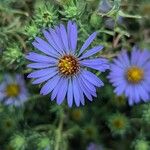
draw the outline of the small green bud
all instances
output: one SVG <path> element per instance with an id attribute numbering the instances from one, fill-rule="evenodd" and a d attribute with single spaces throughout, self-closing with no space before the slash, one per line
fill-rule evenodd
<path id="1" fill-rule="evenodd" d="M 69 4 L 74 0 L 54 0 L 60 5 L 65 5 Z"/>
<path id="2" fill-rule="evenodd" d="M 7 66 L 6 67 L 10 68 L 10 70 L 13 66 L 13 69 L 16 69 L 20 66 L 24 64 L 24 63 L 23 59 L 24 60 L 22 51 L 21 50 L 18 45 L 14 44 L 11 45 L 11 46 L 6 49 L 3 53 L 2 60 L 3 64 Z"/>
<path id="3" fill-rule="evenodd" d="M 59 11 L 62 15 L 66 17 L 65 19 L 68 18 L 69 19 L 80 18 L 81 15 L 84 10 L 85 6 L 85 3 L 83 3 L 80 1 L 73 2 L 73 0 L 69 5 L 65 5 L 63 6 L 64 10 L 63 11 Z"/>
<path id="4" fill-rule="evenodd" d="M 17 125 L 17 119 L 13 117 L 13 119 L 10 115 L 6 114 L 2 114 L 1 119 L 0 125 L 1 127 L 3 132 L 7 134 L 8 133 L 9 134 L 13 132 Z"/>
<path id="5" fill-rule="evenodd" d="M 149 18 L 150 14 L 150 3 L 145 1 L 144 0 L 142 5 L 140 5 L 140 9 L 143 16 L 144 14 L 144 16 Z"/>
<path id="6" fill-rule="evenodd" d="M 31 40 L 37 36 L 39 32 L 39 29 L 35 23 L 35 22 L 32 21 L 30 25 L 26 26 L 25 29 L 26 34 L 30 39 L 28 40 L 32 39 Z"/>
<path id="7" fill-rule="evenodd" d="M 75 109 L 71 111 L 71 116 L 74 121 L 81 121 L 83 118 L 84 114 L 83 110 L 79 109 Z"/>
<path id="8" fill-rule="evenodd" d="M 60 12 L 67 18 L 73 18 L 77 16 L 78 16 L 78 10 L 76 6 L 74 5 L 72 6 L 64 6 L 64 12 Z"/>
<path id="9" fill-rule="evenodd" d="M 95 28 L 99 28 L 101 24 L 102 20 L 100 16 L 96 13 L 94 13 L 91 15 L 90 22 L 91 26 Z"/>
<path id="10" fill-rule="evenodd" d="M 37 146 L 38 148 L 38 150 L 43 150 L 41 149 L 46 150 L 44 149 L 49 150 L 51 149 L 51 142 L 48 137 L 43 137 L 39 138 Z"/>
<path id="11" fill-rule="evenodd" d="M 25 149 L 27 145 L 26 138 L 25 139 L 24 135 L 20 134 L 18 134 L 14 135 L 11 139 L 10 144 L 15 150 L 25 150 Z"/>
<path id="12" fill-rule="evenodd" d="M 94 124 L 90 124 L 86 126 L 83 131 L 85 131 L 83 133 L 87 139 L 95 139 L 97 135 L 97 131 L 98 133 L 96 126 Z"/>
<path id="13" fill-rule="evenodd" d="M 121 135 L 125 134 L 129 126 L 129 122 L 128 118 L 124 115 L 119 113 L 115 114 L 114 114 L 108 118 L 108 125 L 112 133 L 112 134 L 117 135 Z"/>
<path id="14" fill-rule="evenodd" d="M 36 8 L 34 20 L 37 27 L 51 27 L 51 25 L 55 24 L 55 20 L 56 22 L 58 18 L 56 11 L 57 13 L 56 9 L 54 9 L 53 5 L 52 5 L 49 3 L 44 4 L 46 3 L 40 3 L 41 4 L 37 6 L 41 6 Z"/>
<path id="15" fill-rule="evenodd" d="M 118 106 L 116 107 L 121 107 L 126 105 L 126 101 L 124 96 L 122 95 L 120 96 L 114 96 L 114 98 L 112 100 L 113 105 Z"/>
<path id="16" fill-rule="evenodd" d="M 135 145 L 135 150 L 149 150 L 150 147 L 149 146 L 148 142 L 144 140 L 138 140 L 140 139 L 136 140 Z"/>

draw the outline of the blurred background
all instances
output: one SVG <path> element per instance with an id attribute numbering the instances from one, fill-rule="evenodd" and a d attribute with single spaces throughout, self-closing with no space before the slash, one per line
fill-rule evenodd
<path id="1" fill-rule="evenodd" d="M 105 86 L 97 90 L 98 97 L 92 102 L 87 100 L 85 106 L 68 108 L 66 101 L 59 107 L 55 102 L 51 102 L 49 96 L 41 96 L 39 93 L 41 85 L 32 85 L 31 80 L 26 77 L 31 71 L 27 66 L 28 62 L 24 57 L 29 51 L 34 50 L 32 43 L 36 36 L 43 37 L 42 33 L 42 29 L 53 27 L 61 22 L 66 24 L 68 20 L 76 21 L 78 28 L 78 36 L 79 48 L 89 35 L 95 31 L 99 33 L 92 46 L 99 44 L 104 45 L 104 50 L 99 54 L 107 58 L 111 61 L 123 48 L 130 52 L 133 45 L 137 45 L 141 48 L 150 49 L 150 0 L 0 0 L 0 103 L 0 150 L 150 150 L 150 103 L 143 103 L 129 107 L 127 100 L 124 96 L 117 97 L 113 92 L 113 88 L 107 79 L 108 71 L 100 75 L 105 84 Z M 19 93 L 19 104 L 14 98 L 13 102 L 6 101 L 1 93 L 7 87 L 8 96 L 14 96 Z M 9 82 L 12 86 L 7 86 Z M 18 85 L 22 88 L 22 93 Z"/>

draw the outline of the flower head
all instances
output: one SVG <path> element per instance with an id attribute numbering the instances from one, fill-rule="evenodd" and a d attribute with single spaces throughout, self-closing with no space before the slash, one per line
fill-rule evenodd
<path id="1" fill-rule="evenodd" d="M 70 107 L 73 105 L 73 101 L 75 101 L 76 106 L 79 106 L 81 102 L 84 106 L 85 101 L 84 98 L 84 94 L 92 102 L 92 96 L 96 96 L 96 88 L 94 87 L 99 87 L 103 86 L 103 82 L 94 74 L 87 70 L 87 67 L 98 70 L 102 72 L 109 68 L 108 62 L 106 59 L 102 58 L 88 59 L 101 50 L 102 50 L 103 46 L 97 46 L 87 51 L 86 50 L 91 43 L 96 37 L 96 33 L 93 33 L 85 42 L 79 51 L 77 51 L 77 41 L 78 37 L 77 32 L 77 27 L 75 23 L 69 21 L 67 27 L 67 31 L 64 25 L 57 26 L 53 29 L 45 30 L 43 32 L 45 37 L 47 41 L 44 40 L 38 37 L 37 36 L 32 44 L 36 48 L 44 54 L 38 54 L 31 51 L 26 57 L 27 59 L 34 62 L 34 63 L 28 65 L 28 67 L 33 68 L 37 70 L 28 75 L 29 78 L 34 78 L 33 84 L 37 84 L 46 82 L 42 88 L 40 93 L 44 95 L 51 93 L 51 100 L 54 100 L 56 97 L 57 104 L 61 104 L 64 100 L 66 96 L 68 103 Z"/>
<path id="2" fill-rule="evenodd" d="M 123 135 L 125 133 L 129 126 L 129 122 L 127 117 L 125 115 L 117 113 L 118 114 L 113 114 L 113 115 L 109 117 L 108 121 L 108 125 L 112 133 L 112 134 L 117 135 Z"/>
<path id="3" fill-rule="evenodd" d="M 4 77 L 4 79 L 0 85 L 0 101 L 5 104 L 8 105 L 13 105 L 18 106 L 22 105 L 26 100 L 27 102 L 28 94 L 27 90 L 25 86 L 24 80 L 21 75 L 17 74 L 14 76 L 16 77 L 12 76 L 11 76 L 7 74 L 5 74 Z"/>
<path id="4" fill-rule="evenodd" d="M 16 129 L 18 120 L 17 119 L 14 115 L 12 118 L 12 114 L 10 115 L 11 114 L 6 114 L 6 111 L 5 114 L 1 115 L 1 119 L 0 126 L 3 132 L 6 134 L 8 133 L 9 135 L 11 133 Z"/>
<path id="5" fill-rule="evenodd" d="M 90 143 L 87 148 L 86 150 L 103 150 L 104 149 L 103 146 L 95 144 L 96 143 Z"/>
<path id="6" fill-rule="evenodd" d="M 99 8 L 98 8 L 101 13 L 108 13 L 112 8 L 113 7 L 110 1 L 108 0 L 101 0 L 99 6 Z"/>
<path id="7" fill-rule="evenodd" d="M 80 109 L 73 109 L 71 112 L 71 116 L 74 121 L 81 121 L 83 119 L 84 115 L 83 108 L 82 110 Z"/>
<path id="8" fill-rule="evenodd" d="M 149 95 L 150 93 L 150 77 L 149 79 L 150 73 L 150 52 L 146 51 L 148 50 L 141 51 L 135 47 L 134 47 L 132 53 L 131 51 L 131 56 L 129 56 L 128 57 L 127 52 L 123 51 L 118 57 L 117 59 L 114 59 L 113 63 L 112 63 L 110 68 L 111 71 L 109 77 L 110 81 L 115 87 L 115 92 L 118 96 L 119 95 L 125 94 L 126 97 L 128 97 L 128 101 L 130 105 L 133 105 L 135 103 L 139 103 L 142 99 L 145 103 L 146 102 L 150 99 Z"/>

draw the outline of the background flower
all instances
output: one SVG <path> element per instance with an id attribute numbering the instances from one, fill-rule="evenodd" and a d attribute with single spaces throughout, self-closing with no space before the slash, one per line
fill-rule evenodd
<path id="1" fill-rule="evenodd" d="M 127 130 L 129 127 L 129 120 L 128 119 L 125 115 L 117 113 L 112 115 L 111 115 L 108 120 L 108 125 L 112 133 L 112 134 L 117 135 L 121 135 L 125 134 Z"/>
<path id="2" fill-rule="evenodd" d="M 28 94 L 24 81 L 23 77 L 21 75 L 17 74 L 13 76 L 14 75 L 5 74 L 3 80 L 0 84 L 0 100 L 3 104 L 8 105 L 12 105 L 19 106 L 23 104 L 24 102 L 28 100 Z"/>
<path id="3" fill-rule="evenodd" d="M 134 47 L 131 53 L 131 57 L 130 55 L 129 57 L 126 51 L 121 52 L 118 56 L 117 59 L 114 59 L 110 69 L 111 71 L 108 77 L 115 88 L 114 92 L 118 95 L 125 94 L 126 97 L 128 97 L 128 101 L 130 105 L 133 105 L 134 103 L 138 103 L 142 100 L 145 102 L 149 101 L 150 97 L 150 77 L 149 79 L 150 71 L 150 52 L 146 50 L 142 51 L 135 47 Z"/>
<path id="4" fill-rule="evenodd" d="M 86 150 L 103 150 L 104 148 L 100 145 L 98 145 L 94 143 L 90 143 Z"/>

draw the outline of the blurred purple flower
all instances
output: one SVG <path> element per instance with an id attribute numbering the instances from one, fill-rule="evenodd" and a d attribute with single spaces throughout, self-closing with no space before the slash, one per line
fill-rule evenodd
<path id="1" fill-rule="evenodd" d="M 130 105 L 133 105 L 135 103 L 139 103 L 142 99 L 145 103 L 146 102 L 150 100 L 150 52 L 146 50 L 141 51 L 136 47 L 134 47 L 131 53 L 131 54 L 130 58 L 125 51 L 121 52 L 118 56 L 117 59 L 114 59 L 112 64 L 111 65 L 110 69 L 111 71 L 108 77 L 115 88 L 115 90 L 114 92 L 118 95 L 126 94 L 125 95 L 127 98 L 128 96 L 128 101 Z"/>
<path id="2" fill-rule="evenodd" d="M 31 52 L 25 57 L 29 60 L 35 62 L 27 66 L 31 68 L 37 69 L 39 70 L 35 71 L 28 75 L 29 78 L 33 78 L 37 79 L 33 81 L 33 84 L 37 84 L 42 83 L 46 81 L 40 92 L 41 94 L 46 95 L 51 93 L 51 100 L 56 99 L 57 104 L 61 104 L 66 96 L 70 108 L 73 104 L 74 99 L 76 106 L 80 106 L 80 103 L 85 104 L 84 98 L 84 94 L 92 102 L 92 96 L 96 96 L 96 88 L 94 87 L 99 87 L 103 86 L 103 82 L 95 75 L 86 69 L 86 67 L 92 68 L 102 72 L 109 68 L 108 62 L 106 59 L 102 58 L 89 59 L 89 58 L 103 49 L 103 46 L 100 45 L 90 49 L 87 52 L 86 50 L 95 38 L 96 34 L 95 32 L 91 35 L 89 37 L 85 42 L 79 51 L 77 51 L 77 41 L 78 37 L 77 32 L 77 27 L 75 23 L 69 21 L 67 27 L 67 32 L 64 25 L 60 24 L 60 26 L 56 26 L 55 29 L 50 28 L 49 30 L 43 30 L 43 33 L 47 41 L 44 40 L 38 37 L 36 37 L 34 42 L 32 43 L 35 48 L 42 52 L 46 54 L 46 55 L 34 53 L 35 52 Z"/>
<path id="3" fill-rule="evenodd" d="M 105 24 L 106 28 L 110 29 L 114 29 L 115 25 L 115 20 L 111 18 L 109 18 L 105 20 Z M 121 16 L 120 15 L 117 19 L 116 23 L 121 26 L 124 25 L 125 25 L 124 22 L 124 18 Z"/>
<path id="4" fill-rule="evenodd" d="M 113 6 L 111 4 L 109 0 L 101 0 L 101 2 L 100 2 L 98 10 L 102 13 L 106 13 L 110 11 L 111 10 Z"/>
<path id="5" fill-rule="evenodd" d="M 0 84 L 0 100 L 3 104 L 8 105 L 21 106 L 26 100 L 27 102 L 28 97 L 28 93 L 26 88 L 25 85 L 23 77 L 21 75 L 17 74 L 14 76 L 8 75 L 10 74 L 5 74 L 4 77 L 3 81 Z"/>
<path id="6" fill-rule="evenodd" d="M 90 143 L 86 150 L 103 150 L 103 147 L 100 145 L 98 145 L 94 143 Z"/>

